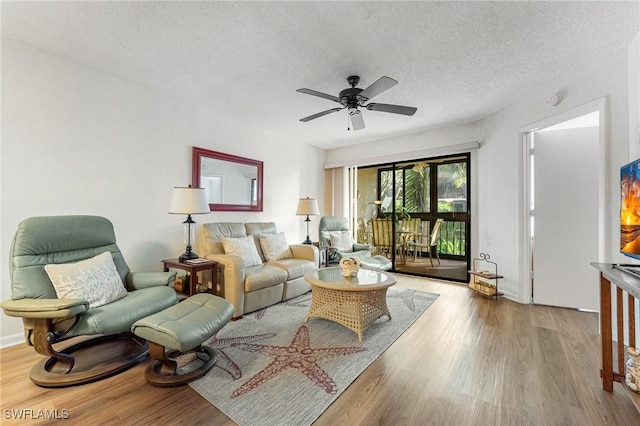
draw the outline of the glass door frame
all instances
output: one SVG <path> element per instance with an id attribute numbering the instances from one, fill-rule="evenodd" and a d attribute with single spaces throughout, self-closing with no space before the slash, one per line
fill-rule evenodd
<path id="1" fill-rule="evenodd" d="M 464 254 L 460 255 L 444 253 L 440 255 L 444 259 L 466 260 L 466 271 L 470 269 L 471 253 L 471 174 L 471 152 L 447 155 L 410 160 L 393 162 L 363 167 L 360 168 L 376 168 L 378 177 L 376 192 L 378 201 L 384 201 L 382 197 L 382 183 L 381 174 L 385 172 L 392 172 L 391 192 L 393 195 L 391 203 L 391 211 L 385 214 L 396 217 L 398 191 L 397 184 L 397 173 L 408 169 L 416 163 L 426 163 L 430 170 L 429 177 L 429 199 L 427 211 L 423 212 L 408 212 L 411 217 L 415 217 L 429 222 L 429 232 L 433 227 L 436 219 L 441 218 L 447 223 L 464 223 L 463 232 L 464 242 L 460 242 L 460 248 L 464 250 Z M 466 166 L 465 198 L 466 204 L 464 211 L 456 211 L 454 206 L 452 211 L 438 211 L 438 179 L 437 168 L 441 165 L 451 164 L 464 162 Z M 391 251 L 392 270 L 396 272 L 397 260 L 396 250 Z M 396 225 L 395 219 L 392 223 L 392 231 L 395 247 Z M 464 278 L 452 279 L 453 281 L 468 282 L 469 278 L 468 272 Z M 402 195 L 402 205 L 404 206 L 406 201 L 404 189 Z M 420 274 L 413 274 L 407 271 L 407 274 L 425 276 Z M 455 230 L 456 225 L 447 228 Z M 406 182 L 405 175 L 402 181 Z M 443 227 L 443 233 L 447 227 Z"/>

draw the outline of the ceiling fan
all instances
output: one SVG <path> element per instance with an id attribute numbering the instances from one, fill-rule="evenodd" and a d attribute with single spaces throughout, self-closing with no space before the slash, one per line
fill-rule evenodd
<path id="1" fill-rule="evenodd" d="M 365 128 L 364 120 L 359 107 L 366 108 L 367 110 L 384 112 L 412 116 L 417 110 L 417 108 L 404 106 L 378 103 L 366 103 L 372 98 L 398 84 L 397 80 L 384 76 L 380 78 L 365 89 L 358 88 L 356 87 L 361 77 L 353 75 L 346 78 L 351 87 L 343 90 L 336 96 L 331 95 L 305 88 L 298 89 L 297 92 L 319 97 L 333 101 L 342 105 L 342 107 L 334 108 L 311 115 L 299 120 L 305 122 L 348 108 L 349 117 L 354 130 L 360 130 Z"/>

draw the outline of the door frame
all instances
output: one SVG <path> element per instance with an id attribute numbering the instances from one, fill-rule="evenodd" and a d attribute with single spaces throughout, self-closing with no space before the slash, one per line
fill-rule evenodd
<path id="1" fill-rule="evenodd" d="M 519 226 L 520 231 L 519 240 L 519 276 L 523 284 L 516 299 L 521 303 L 533 304 L 533 276 L 531 237 L 531 168 L 530 143 L 531 133 L 593 112 L 598 112 L 599 120 L 598 155 L 599 153 L 598 170 L 598 258 L 593 261 L 604 262 L 607 258 L 607 253 L 611 253 L 612 242 L 611 235 L 606 232 L 608 223 L 610 223 L 610 213 L 606 201 L 610 198 L 609 157 L 610 138 L 609 101 L 607 96 L 570 109 L 522 127 L 518 131 L 519 148 L 521 159 L 520 188 L 519 205 L 520 203 Z"/>

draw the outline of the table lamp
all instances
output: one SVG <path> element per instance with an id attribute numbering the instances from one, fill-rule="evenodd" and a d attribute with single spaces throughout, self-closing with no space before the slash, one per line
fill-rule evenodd
<path id="1" fill-rule="evenodd" d="M 206 214 L 210 213 L 209 205 L 204 188 L 192 188 L 190 184 L 188 187 L 174 187 L 169 209 L 169 214 L 186 214 L 187 218 L 184 223 L 184 241 L 186 245 L 186 251 L 179 258 L 180 263 L 192 259 L 197 259 L 198 255 L 192 251 L 192 242 L 195 238 L 195 228 L 191 225 L 196 223 L 191 217 L 192 214 Z"/>
<path id="2" fill-rule="evenodd" d="M 302 243 L 310 245 L 312 244 L 309 234 L 310 215 L 320 215 L 317 200 L 307 197 L 299 200 L 296 215 L 306 215 L 305 223 L 306 222 L 307 233 L 306 240 Z"/>

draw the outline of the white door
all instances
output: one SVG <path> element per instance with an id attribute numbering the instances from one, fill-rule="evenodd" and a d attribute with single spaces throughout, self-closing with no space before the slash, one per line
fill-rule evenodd
<path id="1" fill-rule="evenodd" d="M 536 132 L 534 136 L 534 168 L 533 183 L 534 187 L 533 258 L 533 301 L 537 304 L 593 310 L 598 310 L 598 273 L 589 263 L 598 259 L 598 126 L 574 129 Z"/>

